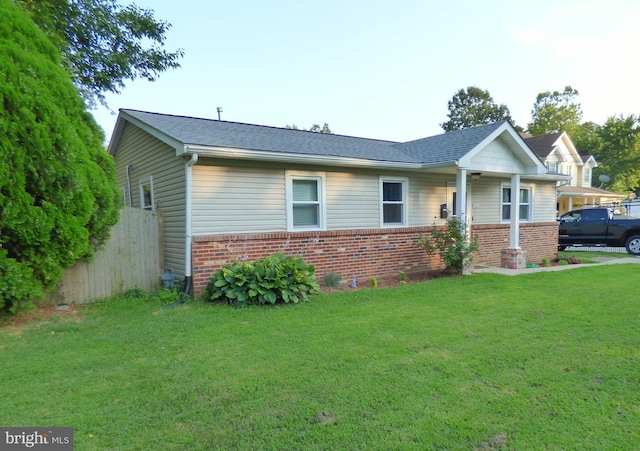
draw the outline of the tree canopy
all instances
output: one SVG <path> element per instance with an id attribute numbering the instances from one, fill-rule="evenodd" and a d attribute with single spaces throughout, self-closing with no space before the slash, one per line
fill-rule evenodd
<path id="1" fill-rule="evenodd" d="M 58 51 L 25 13 L 10 0 L 0 0 L 0 80 L 0 215 L 0 309 L 13 312 L 28 304 L 56 285 L 64 270 L 80 259 L 91 258 L 95 246 L 108 238 L 110 228 L 118 221 L 121 194 L 116 184 L 113 160 L 102 147 L 103 133 L 90 114 L 61 63 Z"/>
<path id="2" fill-rule="evenodd" d="M 170 68 L 179 68 L 179 59 L 184 55 L 182 50 L 171 52 L 164 50 L 166 33 L 170 26 L 167 22 L 156 20 L 152 11 L 132 5 L 122 7 L 114 0 L 14 0 L 27 11 L 37 26 L 44 31 L 62 54 L 62 62 L 73 77 L 74 83 L 89 106 L 95 106 L 98 101 L 106 106 L 105 93 L 119 93 L 127 80 L 133 80 L 139 77 L 154 81 L 160 73 Z"/>
<path id="3" fill-rule="evenodd" d="M 564 131 L 572 135 L 580 123 L 582 118 L 582 112 L 581 105 L 575 101 L 580 92 L 567 85 L 562 92 L 556 91 L 552 92 L 548 91 L 538 94 L 531 113 L 532 118 L 532 122 L 527 125 L 528 132 L 536 136 L 550 134 Z"/>
<path id="4" fill-rule="evenodd" d="M 448 103 L 448 121 L 440 124 L 445 132 L 453 131 L 480 125 L 484 125 L 500 121 L 507 120 L 512 121 L 511 115 L 507 106 L 503 104 L 496 104 L 489 92 L 474 86 L 469 86 L 466 90 L 460 89 Z"/>
<path id="5" fill-rule="evenodd" d="M 598 147 L 590 149 L 599 163 L 594 175 L 606 174 L 611 180 L 605 184 L 607 188 L 621 193 L 634 192 L 640 187 L 640 117 L 633 115 L 626 116 L 610 116 L 603 125 L 597 129 Z"/>
<path id="6" fill-rule="evenodd" d="M 327 122 L 326 124 L 326 121 L 322 127 L 318 124 L 314 123 L 309 129 L 304 129 L 304 128 L 301 130 L 319 133 L 333 134 Z M 284 128 L 289 129 L 300 130 L 300 129 L 296 124 L 290 125 L 287 124 Z"/>

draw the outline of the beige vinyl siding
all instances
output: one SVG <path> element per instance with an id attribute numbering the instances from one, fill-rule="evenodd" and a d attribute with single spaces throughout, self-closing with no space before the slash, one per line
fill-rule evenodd
<path id="1" fill-rule="evenodd" d="M 500 206 L 501 182 L 508 182 L 510 179 L 500 179 L 488 177 L 481 177 L 476 181 L 470 182 L 470 193 L 471 199 L 470 204 L 472 219 L 472 224 L 496 224 L 500 223 Z"/>
<path id="2" fill-rule="evenodd" d="M 500 138 L 491 142 L 476 155 L 471 160 L 472 167 L 481 168 L 485 171 L 509 173 L 515 173 L 522 172 L 524 168 L 523 163 L 516 158 L 512 150 L 507 147 Z"/>
<path id="3" fill-rule="evenodd" d="M 543 183 L 537 183 L 534 187 L 534 222 L 552 222 L 556 220 L 556 205 L 557 201 L 556 194 L 556 186 L 555 182 L 547 182 Z"/>
<path id="4" fill-rule="evenodd" d="M 472 202 L 471 207 L 473 219 L 473 224 L 495 224 L 500 223 L 501 193 L 501 187 L 503 183 L 510 184 L 511 180 L 508 178 L 498 178 L 482 177 L 478 180 L 471 183 L 471 195 Z M 521 187 L 532 187 L 533 205 L 533 222 L 549 222 L 555 220 L 556 203 L 555 190 L 555 182 L 550 182 L 528 181 L 522 177 L 521 182 Z"/>
<path id="5" fill-rule="evenodd" d="M 361 228 L 374 228 L 379 227 L 380 220 L 379 191 L 379 178 L 377 173 L 369 172 L 350 173 L 336 172 L 326 172 L 326 200 L 327 230 Z"/>
<path id="6" fill-rule="evenodd" d="M 161 227 L 163 264 L 166 268 L 170 268 L 176 275 L 184 276 L 185 216 L 185 158 L 175 156 L 175 149 L 155 138 L 137 127 L 126 123 L 115 159 L 116 163 L 116 173 L 118 184 L 128 192 L 126 166 L 131 164 L 131 183 L 132 207 L 140 208 L 140 197 L 139 182 L 153 177 L 154 200 L 158 211 L 162 219 Z"/>
<path id="7" fill-rule="evenodd" d="M 424 226 L 442 222 L 440 218 L 440 204 L 447 203 L 447 181 L 451 181 L 455 182 L 455 178 L 448 177 L 443 175 L 426 173 L 424 174 L 412 174 L 409 179 L 409 222 L 408 226 Z"/>
<path id="8" fill-rule="evenodd" d="M 193 167 L 192 216 L 192 230 L 194 235 L 225 233 L 235 233 L 281 231 L 286 230 L 285 185 L 284 171 L 265 168 L 209 166 L 198 164 Z"/>

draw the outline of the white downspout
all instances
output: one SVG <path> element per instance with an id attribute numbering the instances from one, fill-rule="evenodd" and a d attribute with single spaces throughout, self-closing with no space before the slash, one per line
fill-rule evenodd
<path id="1" fill-rule="evenodd" d="M 190 159 L 185 166 L 185 178 L 186 188 L 185 199 L 186 203 L 185 220 L 185 283 L 191 283 L 192 271 L 192 189 L 192 167 L 198 160 L 198 154 L 192 153 Z"/>

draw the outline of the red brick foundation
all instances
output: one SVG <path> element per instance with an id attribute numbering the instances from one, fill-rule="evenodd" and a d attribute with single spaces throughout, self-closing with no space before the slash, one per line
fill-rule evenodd
<path id="1" fill-rule="evenodd" d="M 325 273 L 333 271 L 341 275 L 344 281 L 350 281 L 357 276 L 362 286 L 372 277 L 380 277 L 442 268 L 441 262 L 437 256 L 430 257 L 416 245 L 420 235 L 427 234 L 433 227 L 415 227 L 411 228 L 347 230 L 314 232 L 282 232 L 272 233 L 195 236 L 192 246 L 192 268 L 194 296 L 199 296 L 204 290 L 212 274 L 221 267 L 239 260 L 253 260 L 265 257 L 276 252 L 283 252 L 288 255 L 302 257 L 307 263 L 316 266 L 316 278 L 321 281 Z M 529 260 L 538 262 L 544 257 L 552 257 L 557 250 L 557 222 L 531 225 L 521 225 L 521 245 L 527 252 Z M 475 265 L 501 266 L 501 251 L 509 246 L 509 225 L 473 226 L 472 233 L 478 237 L 481 250 L 475 257 Z"/>
<path id="2" fill-rule="evenodd" d="M 265 257 L 276 252 L 303 258 L 307 263 L 316 266 L 316 277 L 320 282 L 325 273 L 332 271 L 342 275 L 343 281 L 350 281 L 357 276 L 361 285 L 370 278 L 440 268 L 440 262 L 437 256 L 430 257 L 416 244 L 421 234 L 426 234 L 433 227 L 415 228 L 350 230 L 313 232 L 287 232 L 252 234 L 195 236 L 192 246 L 192 271 L 195 297 L 202 293 L 214 271 L 237 260 L 252 260 Z"/>
<path id="3" fill-rule="evenodd" d="M 526 252 L 526 263 L 540 263 L 543 258 L 553 258 L 557 255 L 558 232 L 558 222 L 548 223 L 520 224 L 519 244 L 522 250 Z M 510 229 L 508 223 L 499 225 L 476 225 L 472 227 L 472 234 L 478 238 L 481 250 L 475 256 L 475 265 L 502 266 L 502 251 L 507 250 L 509 246 Z"/>

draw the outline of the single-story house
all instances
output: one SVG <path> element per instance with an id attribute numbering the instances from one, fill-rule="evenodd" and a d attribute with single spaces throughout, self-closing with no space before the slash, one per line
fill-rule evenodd
<path id="1" fill-rule="evenodd" d="M 593 155 L 581 155 L 566 132 L 559 132 L 551 134 L 537 136 L 525 135 L 525 141 L 548 169 L 551 173 L 559 173 L 567 175 L 569 179 L 558 182 L 557 195 L 557 205 L 558 215 L 574 209 L 599 206 L 617 206 L 628 196 L 592 186 L 593 176 L 593 169 L 599 165 Z"/>
<path id="2" fill-rule="evenodd" d="M 481 246 L 474 264 L 519 268 L 557 253 L 556 184 L 568 177 L 550 173 L 510 123 L 505 121 L 407 142 L 396 142 L 124 109 L 118 117 L 108 150 L 113 155 L 125 205 L 158 210 L 162 219 L 162 252 L 165 267 L 192 283 L 195 296 L 203 291 L 213 271 L 236 260 L 254 260 L 278 251 L 302 257 L 316 267 L 317 278 L 332 270 L 347 280 L 377 277 L 425 269 L 438 264 L 437 258 L 430 259 L 415 244 L 420 235 L 445 224 L 447 215 L 455 215 L 466 222 Z"/>

